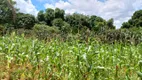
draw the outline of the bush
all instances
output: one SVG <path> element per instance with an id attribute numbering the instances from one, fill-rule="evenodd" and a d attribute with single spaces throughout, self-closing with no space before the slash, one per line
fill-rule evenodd
<path id="1" fill-rule="evenodd" d="M 124 29 L 114 30 L 110 30 L 105 32 L 101 35 L 98 35 L 98 37 L 99 37 L 101 41 L 109 43 L 119 42 L 126 43 L 137 44 L 141 42 L 142 42 L 142 31 L 141 33 L 142 29 L 142 28 L 133 28 L 129 29 Z"/>
<path id="2" fill-rule="evenodd" d="M 52 25 L 58 27 L 59 27 L 60 31 L 63 25 L 64 25 L 64 21 L 60 18 L 56 19 L 55 18 L 52 22 Z"/>
<path id="3" fill-rule="evenodd" d="M 67 22 L 63 22 L 63 27 L 62 25 L 61 31 L 63 31 L 65 33 L 70 33 L 71 31 L 70 23 L 69 25 Z"/>
<path id="4" fill-rule="evenodd" d="M 0 25 L 0 35 L 10 34 L 14 28 L 12 24 L 6 23 L 7 24 Z"/>
<path id="5" fill-rule="evenodd" d="M 19 28 L 32 29 L 32 28 L 34 25 L 36 21 L 35 17 L 32 15 L 28 14 L 18 13 L 17 16 L 17 20 L 15 24 L 15 28 Z"/>
<path id="6" fill-rule="evenodd" d="M 60 32 L 58 28 L 56 27 L 52 27 L 42 24 L 35 24 L 33 28 L 34 31 L 36 35 L 39 39 L 45 39 L 50 36 L 50 35 L 59 33 Z"/>
<path id="7" fill-rule="evenodd" d="M 32 38 L 35 37 L 34 31 L 30 29 L 26 29 L 20 28 L 22 29 L 15 29 L 11 31 L 11 33 L 14 32 L 16 33 L 16 35 L 20 36 L 24 34 L 24 37 L 28 37 Z"/>
<path id="8" fill-rule="evenodd" d="M 62 18 L 56 18 L 58 19 L 54 19 L 52 22 L 52 25 L 59 28 L 59 30 L 60 30 L 64 33 L 69 33 L 71 30 L 70 24 L 69 24 L 61 19 Z"/>
<path id="9" fill-rule="evenodd" d="M 0 34 L 2 35 L 4 31 L 4 26 L 0 25 Z"/>

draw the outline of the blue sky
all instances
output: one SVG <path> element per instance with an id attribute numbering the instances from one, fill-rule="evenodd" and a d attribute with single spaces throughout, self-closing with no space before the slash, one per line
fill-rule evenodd
<path id="1" fill-rule="evenodd" d="M 114 20 L 114 25 L 116 25 L 118 29 L 123 24 L 121 23 L 128 21 L 131 17 L 135 11 L 142 9 L 142 0 L 13 0 L 17 2 L 16 7 L 20 9 L 20 12 L 32 14 L 36 16 L 39 10 L 45 10 L 47 8 L 53 8 L 53 9 L 57 7 L 65 10 L 66 14 L 71 14 L 75 12 L 81 13 L 87 15 L 96 15 L 102 17 L 107 20 L 111 18 L 115 19 Z"/>
<path id="2" fill-rule="evenodd" d="M 36 9 L 39 10 L 44 10 L 45 9 L 44 5 L 45 3 L 54 4 L 60 0 L 31 0 L 33 4 L 34 6 L 35 4 Z M 64 0 L 62 1 L 66 1 L 68 0 Z"/>
<path id="3" fill-rule="evenodd" d="M 37 10 L 42 10 L 46 8 L 43 6 L 45 4 L 42 2 L 40 2 L 36 0 L 31 0 L 33 4 L 33 6 L 34 4 Z"/>

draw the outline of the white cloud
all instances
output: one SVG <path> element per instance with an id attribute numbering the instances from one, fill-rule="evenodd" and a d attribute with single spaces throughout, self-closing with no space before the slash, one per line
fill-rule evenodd
<path id="1" fill-rule="evenodd" d="M 33 15 L 36 16 L 38 12 L 38 11 L 32 3 L 31 0 L 13 0 L 17 2 L 16 3 L 15 7 L 21 9 L 19 11 L 24 13 L 28 13 Z"/>
<path id="2" fill-rule="evenodd" d="M 55 8 L 54 5 L 50 4 L 45 4 L 44 7 L 49 8 L 55 9 L 53 8 Z"/>
<path id="3" fill-rule="evenodd" d="M 100 16 L 107 20 L 111 18 L 114 18 L 114 23 L 117 27 L 118 29 L 121 25 L 121 24 L 131 18 L 131 17 L 136 10 L 141 9 L 142 9 L 142 0 L 107 0 L 104 2 L 102 2 L 98 0 L 71 0 L 65 1 L 61 0 L 55 3 L 56 4 L 51 4 L 47 3 L 43 6 L 46 8 L 55 8 L 57 7 L 65 10 L 66 13 L 72 13 L 77 12 L 89 15 L 95 15 Z"/>

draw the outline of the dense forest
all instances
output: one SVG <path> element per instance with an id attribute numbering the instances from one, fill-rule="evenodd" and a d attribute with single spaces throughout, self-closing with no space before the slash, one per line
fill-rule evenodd
<path id="1" fill-rule="evenodd" d="M 137 10 L 139 11 L 134 12 L 133 16 L 128 21 L 123 23 L 120 29 L 116 29 L 113 18 L 106 20 L 101 17 L 94 15 L 86 15 L 78 13 L 66 14 L 63 9 L 55 8 L 56 9 L 49 8 L 42 10 L 38 12 L 37 16 L 32 15 L 19 12 L 19 10 L 13 6 L 17 3 L 11 0 L 0 0 L 0 79 L 5 80 L 138 80 L 142 79 L 142 59 L 141 61 L 142 56 L 141 52 L 142 44 L 141 45 L 142 39 L 142 10 Z"/>

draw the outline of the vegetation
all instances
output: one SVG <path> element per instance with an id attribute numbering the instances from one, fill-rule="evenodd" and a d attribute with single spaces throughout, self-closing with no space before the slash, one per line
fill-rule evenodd
<path id="1" fill-rule="evenodd" d="M 59 33 L 59 32 L 58 28 L 54 27 L 52 27 L 42 24 L 44 25 L 36 24 L 33 29 L 35 34 L 38 39 L 42 40 L 46 40 L 50 35 L 51 34 Z"/>
<path id="2" fill-rule="evenodd" d="M 15 2 L 11 0 L 0 0 L 0 80 L 77 80 L 137 80 L 142 79 L 142 56 L 141 52 L 142 44 L 142 10 L 136 11 L 132 17 L 128 22 L 124 22 L 120 29 L 116 29 L 113 24 L 114 20 L 110 19 L 107 21 L 99 16 L 93 15 L 85 15 L 77 13 L 69 14 L 65 14 L 64 10 L 58 8 L 54 9 L 49 8 L 43 11 L 39 11 L 37 17 L 30 14 L 20 13 L 14 6 Z"/>
<path id="3" fill-rule="evenodd" d="M 16 14 L 16 10 L 13 6 L 15 3 L 11 0 L 0 0 L 0 24 L 2 24 L 9 23 L 10 25 L 14 23 L 15 22 Z"/>
<path id="4" fill-rule="evenodd" d="M 21 37 L 19 37 L 14 35 L 14 32 L 10 37 L 4 36 L 0 38 L 0 56 L 1 54 L 0 63 L 0 79 L 8 79 L 6 80 L 13 79 L 41 79 L 45 80 L 49 79 L 58 80 L 75 80 L 73 79 L 81 80 L 79 79 L 86 80 L 102 80 L 106 79 L 111 80 L 124 80 L 128 79 L 133 80 L 138 80 L 139 78 L 137 75 L 137 71 L 141 71 L 142 68 L 141 61 L 142 54 L 141 53 L 142 44 L 136 45 L 138 46 L 130 45 L 125 45 L 116 43 L 114 44 L 103 44 L 96 41 L 89 41 L 88 44 L 83 43 L 79 43 L 76 39 L 71 42 L 65 42 L 55 38 L 50 41 L 46 43 L 42 41 L 38 41 L 37 39 L 26 39 L 23 34 Z"/>
<path id="5" fill-rule="evenodd" d="M 34 16 L 29 14 L 18 13 L 17 16 L 15 24 L 15 28 L 21 28 L 30 29 L 35 25 L 36 21 Z"/>
<path id="6" fill-rule="evenodd" d="M 110 30 L 106 31 L 101 34 L 95 35 L 103 42 L 108 43 L 112 43 L 116 42 L 125 43 L 123 44 L 127 43 L 126 44 L 128 43 L 137 45 L 138 44 L 142 42 L 142 28 L 132 28 L 128 29 L 124 29 L 114 30 Z"/>
<path id="7" fill-rule="evenodd" d="M 113 23 L 113 19 L 111 19 L 107 21 L 100 17 L 96 16 L 95 15 L 91 16 L 75 13 L 70 15 L 71 14 L 65 14 L 65 11 L 61 9 L 58 8 L 54 9 L 48 8 L 44 11 L 39 11 L 39 12 L 36 18 L 33 16 L 29 14 L 26 14 L 18 12 L 18 10 L 14 8 L 13 10 L 13 7 L 15 3 L 13 1 L 5 0 L 0 2 L 1 6 L 0 11 L 1 12 L 0 19 L 0 23 L 4 25 L 6 24 L 10 24 L 8 26 L 10 27 L 19 28 L 32 29 L 33 26 L 38 23 L 39 24 L 45 24 L 49 26 L 51 26 L 60 27 L 60 30 L 62 25 L 63 26 L 67 25 L 69 26 L 68 28 L 76 33 L 83 28 L 86 27 L 93 31 L 100 30 L 100 28 L 107 29 L 114 29 Z"/>
<path id="8" fill-rule="evenodd" d="M 142 27 L 142 10 L 138 10 L 140 11 L 136 11 L 132 17 L 128 22 L 124 22 L 122 26 L 122 28 L 129 28 L 138 27 Z"/>

